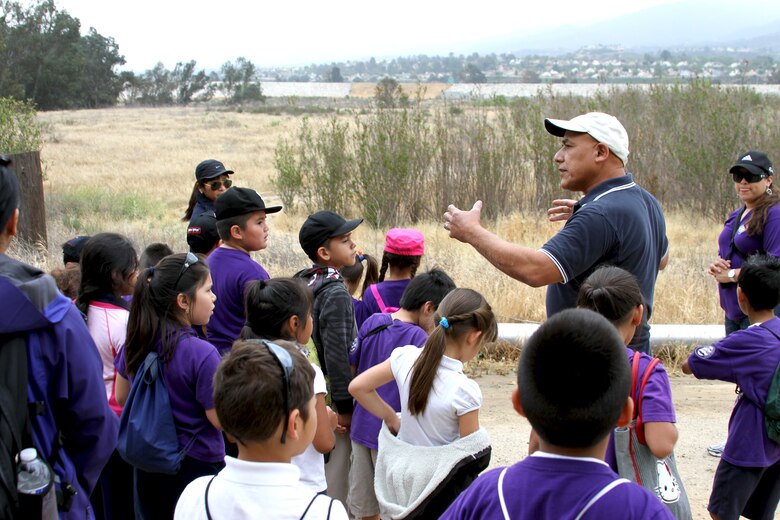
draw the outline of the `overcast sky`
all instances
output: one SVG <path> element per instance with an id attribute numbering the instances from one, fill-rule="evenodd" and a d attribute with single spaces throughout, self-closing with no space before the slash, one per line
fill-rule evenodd
<path id="1" fill-rule="evenodd" d="M 555 26 L 592 23 L 674 0 L 576 0 L 532 0 L 528 1 L 482 0 L 471 2 L 424 0 L 387 0 L 378 2 L 349 0 L 326 1 L 302 0 L 295 1 L 211 0 L 136 0 L 132 3 L 113 0 L 55 0 L 55 5 L 81 21 L 83 32 L 94 26 L 101 35 L 115 38 L 128 64 L 121 68 L 141 72 L 152 67 L 160 60 L 169 69 L 179 61 L 196 60 L 200 68 L 217 68 L 223 63 L 244 56 L 260 67 L 286 65 L 294 65 L 422 54 L 468 53 L 470 43 L 521 31 L 532 33 Z"/>

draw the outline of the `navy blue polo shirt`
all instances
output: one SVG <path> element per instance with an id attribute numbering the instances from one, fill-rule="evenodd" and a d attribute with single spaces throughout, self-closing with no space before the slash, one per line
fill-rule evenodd
<path id="1" fill-rule="evenodd" d="M 598 267 L 604 265 L 615 265 L 629 271 L 637 277 L 645 302 L 647 320 L 651 317 L 655 284 L 661 260 L 668 250 L 664 216 L 657 200 L 648 192 L 634 183 L 632 176 L 629 172 L 624 176 L 607 180 L 597 186 L 574 206 L 574 211 L 561 230 L 548 241 L 541 249 L 555 264 L 561 272 L 563 283 L 550 284 L 547 289 L 546 306 L 548 317 L 562 310 L 575 307 L 577 295 L 582 283 Z M 643 350 L 649 350 L 649 327 L 645 321 L 644 326 L 638 331 L 634 341 L 643 344 Z"/>

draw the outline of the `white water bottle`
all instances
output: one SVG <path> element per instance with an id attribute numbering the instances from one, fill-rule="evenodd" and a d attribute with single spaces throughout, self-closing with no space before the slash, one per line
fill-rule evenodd
<path id="1" fill-rule="evenodd" d="M 26 448 L 20 452 L 17 476 L 17 489 L 19 497 L 20 507 L 25 517 L 46 520 L 58 518 L 56 495 L 53 482 L 53 474 L 48 464 L 39 457 L 36 448 Z"/>

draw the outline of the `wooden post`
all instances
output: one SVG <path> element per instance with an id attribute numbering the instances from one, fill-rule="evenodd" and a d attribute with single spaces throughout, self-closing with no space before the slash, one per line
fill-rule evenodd
<path id="1" fill-rule="evenodd" d="M 18 229 L 18 238 L 31 244 L 40 243 L 46 248 L 47 241 L 46 217 L 43 184 L 43 177 L 39 151 L 10 154 L 12 162 L 12 168 L 16 175 L 20 186 L 20 215 Z"/>

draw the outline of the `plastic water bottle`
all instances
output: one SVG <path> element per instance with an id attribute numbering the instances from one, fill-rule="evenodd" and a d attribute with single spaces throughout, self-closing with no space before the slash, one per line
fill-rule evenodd
<path id="1" fill-rule="evenodd" d="M 46 520 L 58 518 L 55 489 L 54 489 L 52 472 L 47 463 L 39 458 L 36 448 L 26 448 L 20 452 L 19 457 L 20 461 L 17 476 L 17 488 L 21 510 L 26 518 L 39 518 Z"/>

